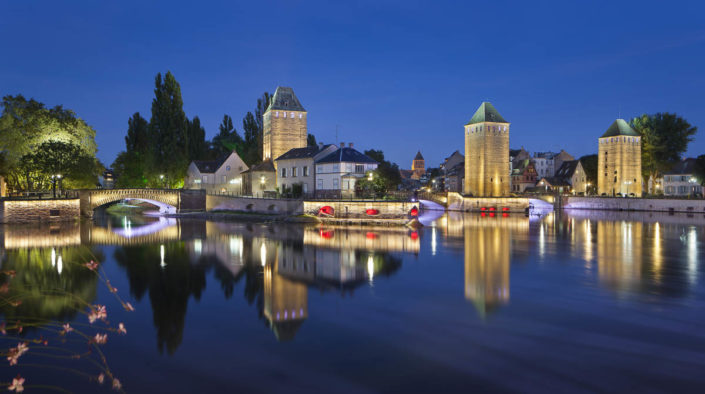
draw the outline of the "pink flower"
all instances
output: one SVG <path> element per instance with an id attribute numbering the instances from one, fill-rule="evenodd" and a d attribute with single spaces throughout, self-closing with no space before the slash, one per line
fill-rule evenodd
<path id="1" fill-rule="evenodd" d="M 105 377 L 104 373 L 100 373 L 97 378 L 97 381 L 101 384 L 103 384 Z"/>
<path id="2" fill-rule="evenodd" d="M 70 323 L 67 323 L 63 325 L 63 330 L 62 335 L 68 334 L 69 332 L 73 331 L 73 328 L 68 324 Z"/>
<path id="3" fill-rule="evenodd" d="M 2 335 L 6 335 L 6 331 L 5 326 L 6 328 L 6 324 L 7 323 L 3 322 L 1 323 L 0 324 L 0 333 L 2 333 Z"/>
<path id="4" fill-rule="evenodd" d="M 8 354 L 7 359 L 10 365 L 10 366 L 15 365 L 16 365 L 19 358 L 21 356 L 28 351 L 28 347 L 27 347 L 26 343 L 17 343 L 19 344 L 15 347 L 8 350 Z"/>
<path id="5" fill-rule="evenodd" d="M 120 321 L 118 328 L 118 333 L 122 334 L 126 334 L 126 330 L 124 324 L 121 322 Z"/>
<path id="6" fill-rule="evenodd" d="M 91 324 L 96 320 L 100 319 L 101 320 L 105 321 L 107 317 L 106 307 L 101 305 L 94 305 L 91 312 L 88 317 Z"/>
<path id="7" fill-rule="evenodd" d="M 124 308 L 128 311 L 134 311 L 134 309 L 132 305 L 128 302 L 127 301 L 124 305 Z"/>
<path id="8" fill-rule="evenodd" d="M 98 264 L 92 260 L 89 262 L 84 264 L 87 268 L 93 271 L 94 271 L 98 268 Z"/>
<path id="9" fill-rule="evenodd" d="M 26 380 L 19 375 L 17 375 L 17 377 L 13 379 L 12 383 L 8 388 L 9 391 L 23 392 L 24 388 L 23 385 L 25 381 Z"/>
<path id="10" fill-rule="evenodd" d="M 122 387 L 120 381 L 116 378 L 114 378 L 112 382 L 112 388 L 116 390 L 120 390 Z"/>
<path id="11" fill-rule="evenodd" d="M 117 293 L 117 288 L 116 288 L 111 285 L 109 279 L 108 281 L 107 279 L 106 284 L 108 288 L 111 293 Z"/>
<path id="12" fill-rule="evenodd" d="M 17 348 L 16 346 L 17 352 L 20 356 L 28 351 L 28 347 L 26 343 L 18 343 Z"/>
<path id="13" fill-rule="evenodd" d="M 96 334 L 93 340 L 96 344 L 105 344 L 107 341 L 107 334 Z"/>

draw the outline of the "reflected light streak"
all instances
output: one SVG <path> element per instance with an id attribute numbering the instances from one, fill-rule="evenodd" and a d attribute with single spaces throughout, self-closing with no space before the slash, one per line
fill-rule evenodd
<path id="1" fill-rule="evenodd" d="M 63 269 L 63 261 L 62 256 L 59 255 L 58 257 L 57 264 L 57 270 L 58 274 L 61 274 Z"/>
<path id="2" fill-rule="evenodd" d="M 160 267 L 164 268 L 166 266 L 165 259 L 165 247 L 162 243 L 162 245 L 160 245 Z"/>
<path id="3" fill-rule="evenodd" d="M 373 255 L 369 255 L 368 258 L 367 263 L 367 267 L 368 277 L 371 284 L 373 282 L 374 274 L 374 260 Z"/>
<path id="4" fill-rule="evenodd" d="M 697 263 L 698 265 L 697 256 L 697 233 L 695 227 L 691 227 L 688 233 L 687 240 L 687 252 L 688 272 L 688 276 L 691 283 L 695 283 L 697 276 Z"/>
<path id="5" fill-rule="evenodd" d="M 436 255 L 437 247 L 437 232 L 435 227 L 432 228 L 431 245 L 431 252 L 434 257 Z"/>
<path id="6" fill-rule="evenodd" d="M 262 264 L 263 268 L 266 264 L 266 255 L 267 253 L 265 244 L 264 241 L 261 245 L 260 250 L 261 266 Z"/>

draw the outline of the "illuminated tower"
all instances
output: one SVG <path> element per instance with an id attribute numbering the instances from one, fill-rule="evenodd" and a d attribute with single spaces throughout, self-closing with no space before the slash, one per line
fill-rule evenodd
<path id="1" fill-rule="evenodd" d="M 303 148 L 307 146 L 307 113 L 294 93 L 292 88 L 286 87 L 278 87 L 271 99 L 270 104 L 263 116 L 263 161 L 274 160 L 285 153 L 294 148 Z"/>
<path id="2" fill-rule="evenodd" d="M 509 136 L 509 124 L 489 102 L 483 102 L 470 120 L 465 126 L 465 173 L 464 194 L 478 197 L 489 196 L 505 196 L 510 193 Z"/>
<path id="3" fill-rule="evenodd" d="M 610 196 L 619 194 L 640 197 L 642 193 L 641 154 L 641 145 L 640 136 L 624 119 L 617 119 L 599 139 L 598 178 L 598 193 Z"/>

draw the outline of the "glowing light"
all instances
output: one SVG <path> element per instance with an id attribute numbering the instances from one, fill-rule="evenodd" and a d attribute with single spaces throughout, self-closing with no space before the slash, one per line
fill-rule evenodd
<path id="1" fill-rule="evenodd" d="M 56 252 L 54 248 L 52 248 L 51 253 L 51 263 L 52 267 L 55 267 L 56 263 Z"/>
<path id="2" fill-rule="evenodd" d="M 373 255 L 369 255 L 368 257 L 367 264 L 367 269 L 368 277 L 370 282 L 373 282 L 374 274 L 374 260 Z"/>
<path id="3" fill-rule="evenodd" d="M 199 239 L 195 239 L 194 242 L 194 249 L 195 253 L 200 254 L 202 253 L 202 241 Z"/>
<path id="4" fill-rule="evenodd" d="M 165 247 L 162 243 L 162 245 L 160 245 L 160 267 L 163 268 L 166 266 L 165 259 Z"/>
<path id="5" fill-rule="evenodd" d="M 261 244 L 260 251 L 261 265 L 264 267 L 266 264 L 267 252 L 266 247 L 264 242 Z"/>
<path id="6" fill-rule="evenodd" d="M 434 257 L 436 255 L 437 247 L 437 235 L 436 228 L 434 227 L 432 228 L 431 243 L 431 252 Z"/>
<path id="7" fill-rule="evenodd" d="M 62 256 L 58 256 L 57 265 L 57 270 L 58 274 L 60 274 L 62 273 L 63 265 L 63 261 Z"/>

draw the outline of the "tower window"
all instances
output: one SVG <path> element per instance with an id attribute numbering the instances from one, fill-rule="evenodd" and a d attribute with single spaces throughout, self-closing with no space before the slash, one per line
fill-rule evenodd
<path id="1" fill-rule="evenodd" d="M 291 113 L 291 117 L 292 119 L 295 118 L 295 115 L 292 111 Z"/>
<path id="2" fill-rule="evenodd" d="M 278 119 L 279 115 L 278 111 L 275 111 L 275 117 L 277 117 Z"/>

